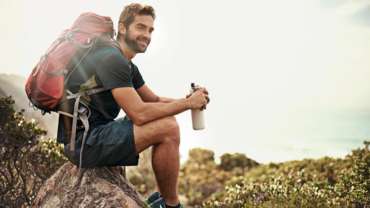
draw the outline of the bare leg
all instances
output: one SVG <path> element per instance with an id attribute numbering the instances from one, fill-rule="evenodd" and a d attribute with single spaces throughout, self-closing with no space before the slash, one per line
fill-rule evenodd
<path id="1" fill-rule="evenodd" d="M 178 194 L 178 186 L 179 164 L 179 146 L 171 142 L 167 142 L 169 143 L 164 143 L 154 146 L 153 151 L 152 162 L 159 190 L 162 195 L 166 201 L 170 205 L 175 205 L 179 203 Z"/>
<path id="2" fill-rule="evenodd" d="M 159 191 L 169 205 L 175 205 L 179 203 L 178 194 L 179 158 L 179 151 L 180 137 L 179 128 L 174 117 L 169 117 L 157 120 L 141 126 L 134 126 L 135 145 L 138 152 L 140 152 L 154 144 L 152 155 L 152 164 L 156 179 Z"/>

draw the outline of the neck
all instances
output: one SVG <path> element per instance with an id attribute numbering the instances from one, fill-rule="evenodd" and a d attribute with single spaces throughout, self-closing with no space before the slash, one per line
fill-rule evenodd
<path id="1" fill-rule="evenodd" d="M 120 40 L 119 43 L 120 46 L 124 56 L 129 60 L 131 61 L 131 59 L 135 57 L 136 53 L 131 50 L 123 40 Z"/>

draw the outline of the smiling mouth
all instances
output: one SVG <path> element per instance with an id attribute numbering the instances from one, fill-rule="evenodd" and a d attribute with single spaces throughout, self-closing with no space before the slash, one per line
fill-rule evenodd
<path id="1" fill-rule="evenodd" d="M 139 41 L 140 44 L 147 46 L 149 44 L 145 41 Z"/>
<path id="2" fill-rule="evenodd" d="M 149 41 L 144 39 L 139 39 L 138 42 L 139 43 L 142 45 L 148 46 L 149 45 Z"/>

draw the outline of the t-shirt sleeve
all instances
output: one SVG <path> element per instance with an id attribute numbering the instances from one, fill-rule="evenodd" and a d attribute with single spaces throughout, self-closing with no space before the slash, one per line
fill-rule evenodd
<path id="1" fill-rule="evenodd" d="M 112 52 L 103 57 L 97 66 L 96 73 L 102 84 L 105 89 L 112 89 L 122 87 L 133 87 L 132 76 L 132 70 L 129 65 L 129 62 L 123 58 L 121 54 L 114 52 Z"/>
<path id="2" fill-rule="evenodd" d="M 136 66 L 134 64 L 133 67 L 133 78 L 132 80 L 134 88 L 137 89 L 141 87 L 145 84 L 145 82 L 140 72 Z"/>

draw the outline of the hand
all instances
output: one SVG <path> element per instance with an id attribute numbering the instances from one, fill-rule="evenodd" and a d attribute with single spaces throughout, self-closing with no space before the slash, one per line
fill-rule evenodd
<path id="1" fill-rule="evenodd" d="M 194 90 L 193 92 L 186 95 L 186 98 L 189 98 L 195 91 L 200 90 L 204 92 L 206 94 L 207 104 L 210 102 L 209 94 L 207 89 L 198 85 L 196 85 Z M 203 109 L 201 110 L 206 109 L 206 105 L 201 108 Z"/>
<path id="2" fill-rule="evenodd" d="M 202 109 L 200 110 L 206 109 L 206 106 L 209 101 L 208 92 L 204 89 L 206 88 L 199 88 L 191 94 L 187 96 L 188 101 L 189 100 L 191 110 L 192 109 Z"/>

